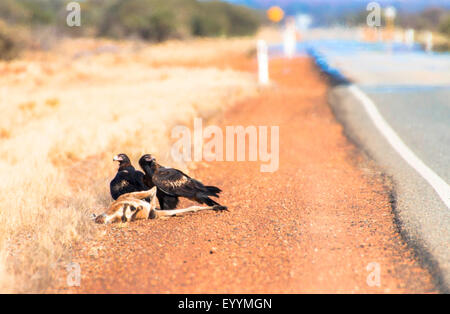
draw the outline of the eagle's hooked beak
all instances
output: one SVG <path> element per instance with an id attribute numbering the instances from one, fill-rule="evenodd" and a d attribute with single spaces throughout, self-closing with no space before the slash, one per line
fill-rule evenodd
<path id="1" fill-rule="evenodd" d="M 116 154 L 113 158 L 113 161 L 123 161 L 121 157 L 117 155 Z"/>

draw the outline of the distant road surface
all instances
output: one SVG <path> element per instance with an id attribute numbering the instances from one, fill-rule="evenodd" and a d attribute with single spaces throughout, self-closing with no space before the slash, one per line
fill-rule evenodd
<path id="1" fill-rule="evenodd" d="M 361 145 L 394 179 L 396 196 L 396 213 L 403 233 L 410 245 L 415 246 L 440 283 L 441 290 L 449 292 L 450 278 L 450 185 L 450 54 L 429 54 L 422 51 L 416 46 L 408 48 L 400 44 L 363 43 L 353 40 L 319 40 L 315 39 L 299 46 L 300 50 L 307 46 L 326 71 L 348 78 L 352 85 L 339 85 L 330 93 L 330 102 L 338 118 L 343 122 L 350 137 Z M 442 192 L 439 196 L 435 189 L 417 169 L 417 165 L 409 164 L 394 148 L 387 136 L 376 127 L 374 121 L 362 103 L 361 98 L 373 104 L 383 120 L 398 136 L 403 143 L 428 169 L 431 174 L 439 176 Z M 361 95 L 355 95 L 355 90 L 362 91 Z"/>

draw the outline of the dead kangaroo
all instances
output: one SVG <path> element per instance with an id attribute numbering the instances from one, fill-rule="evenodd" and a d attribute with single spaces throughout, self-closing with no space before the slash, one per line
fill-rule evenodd
<path id="1" fill-rule="evenodd" d="M 119 222 L 127 222 L 142 219 L 155 219 L 161 217 L 168 217 L 189 212 L 196 212 L 204 210 L 209 210 L 220 211 L 227 210 L 227 207 L 218 205 L 210 206 L 192 206 L 184 209 L 162 210 L 156 209 L 157 198 L 156 197 L 157 188 L 153 187 L 152 189 L 146 191 L 127 193 L 122 195 L 108 207 L 104 213 L 98 216 L 93 215 L 93 219 L 96 223 L 103 224 L 107 224 Z M 150 203 L 142 200 L 146 198 L 150 198 Z"/>

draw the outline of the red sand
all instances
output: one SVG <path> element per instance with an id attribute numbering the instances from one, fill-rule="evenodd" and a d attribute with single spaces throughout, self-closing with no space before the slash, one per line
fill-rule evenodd
<path id="1" fill-rule="evenodd" d="M 260 173 L 259 162 L 214 162 L 199 165 L 193 176 L 209 185 L 216 185 L 224 189 L 219 202 L 229 206 L 230 211 L 224 213 L 204 212 L 163 220 L 138 221 L 122 226 L 98 226 L 106 232 L 99 240 L 79 244 L 74 250 L 73 261 L 80 263 L 82 272 L 81 288 L 68 288 L 63 286 L 57 292 L 182 293 L 259 293 L 318 292 L 393 293 L 436 292 L 429 273 L 418 265 L 412 252 L 401 239 L 393 222 L 393 216 L 389 200 L 389 184 L 370 162 L 361 156 L 342 134 L 342 128 L 335 120 L 326 102 L 327 87 L 310 60 L 301 58 L 290 61 L 273 59 L 270 70 L 274 86 L 262 91 L 259 97 L 235 105 L 221 120 L 220 125 L 280 125 L 280 167 L 276 173 Z M 366 280 L 370 272 L 366 268 L 369 263 L 379 263 L 381 272 L 380 286 L 369 287 Z M 250 61 L 244 58 L 233 63 L 240 69 L 255 69 Z"/>

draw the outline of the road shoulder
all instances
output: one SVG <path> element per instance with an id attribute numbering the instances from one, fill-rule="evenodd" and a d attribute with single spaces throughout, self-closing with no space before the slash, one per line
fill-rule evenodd
<path id="1" fill-rule="evenodd" d="M 400 157 L 382 136 L 368 116 L 362 105 L 349 90 L 349 85 L 341 85 L 333 88 L 329 94 L 329 102 L 334 114 L 344 127 L 346 136 L 370 158 L 376 161 L 387 175 L 391 177 L 394 184 L 392 192 L 392 203 L 395 220 L 401 235 L 410 248 L 414 251 L 421 264 L 428 269 L 433 276 L 435 285 L 444 293 L 448 293 L 450 285 L 450 256 L 446 239 L 450 238 L 448 227 L 450 223 L 450 213 L 445 205 L 439 198 L 436 193 L 426 181 Z"/>

